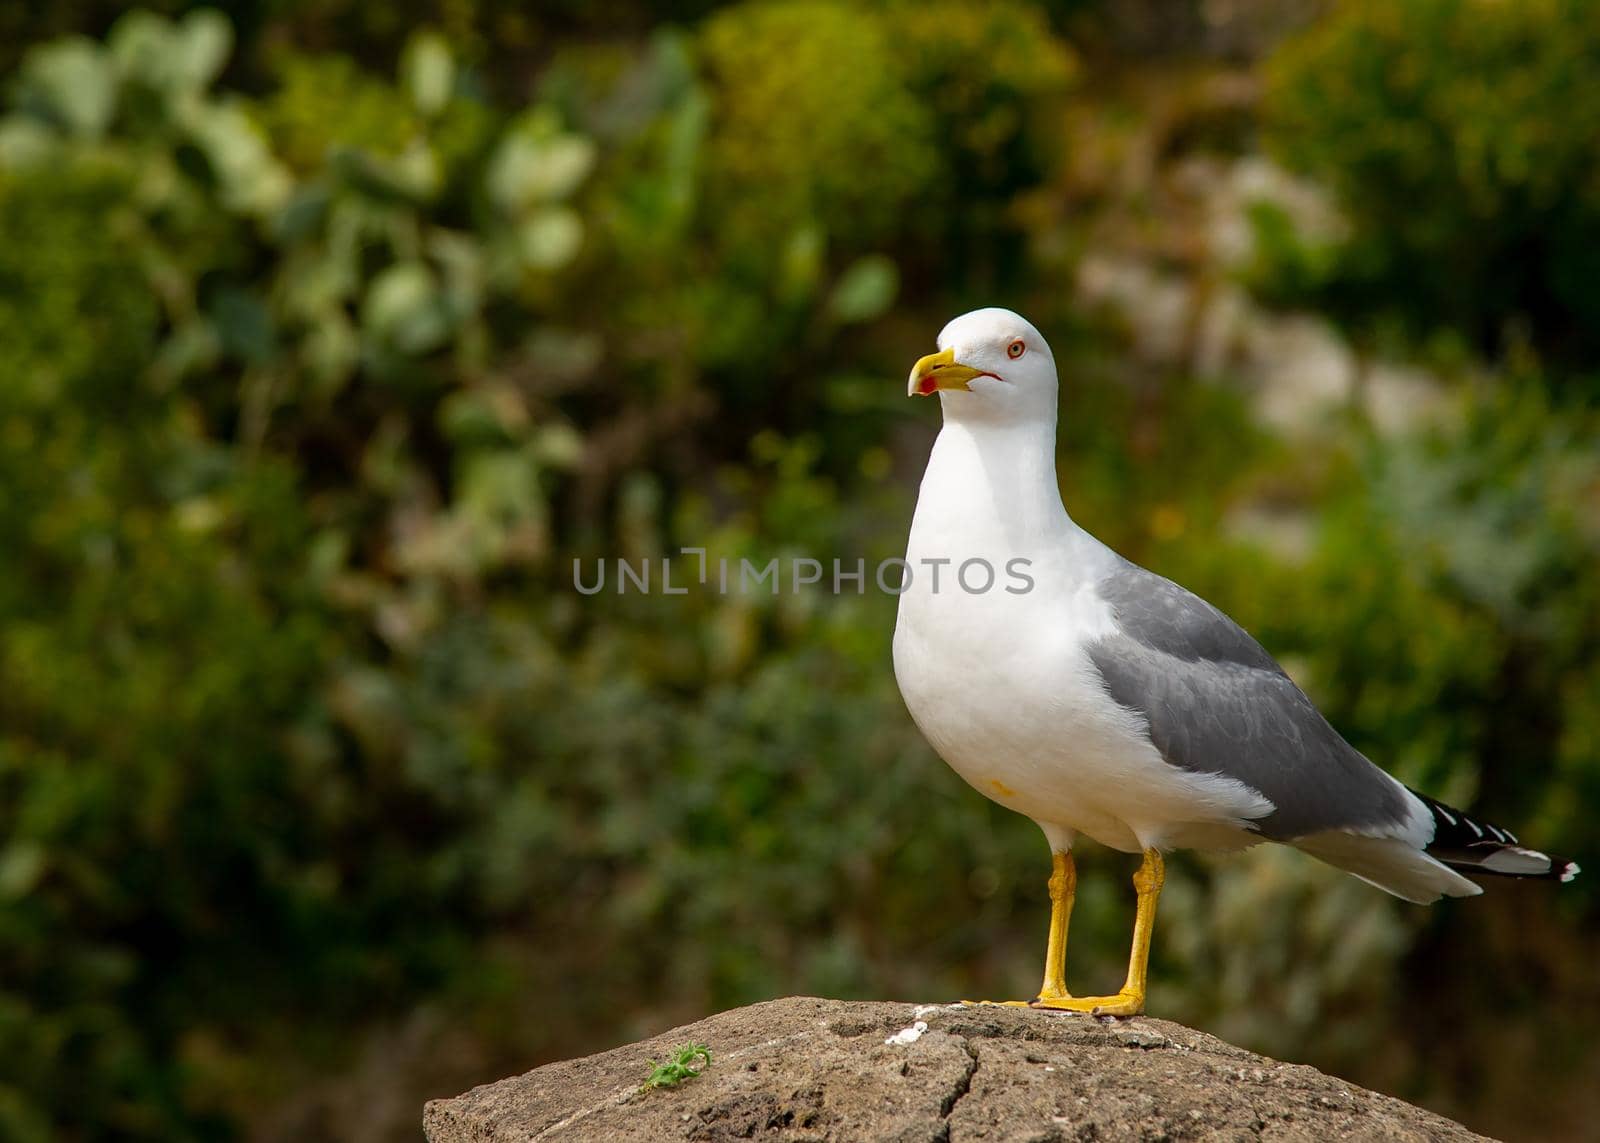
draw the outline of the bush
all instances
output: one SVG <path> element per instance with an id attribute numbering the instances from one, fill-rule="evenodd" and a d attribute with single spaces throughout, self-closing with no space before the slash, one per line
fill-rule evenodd
<path id="1" fill-rule="evenodd" d="M 546 555 L 549 472 L 572 462 L 574 433 L 554 416 L 521 416 L 482 378 L 483 361 L 506 351 L 498 312 L 571 260 L 583 228 L 565 201 L 589 169 L 589 146 L 538 110 L 508 124 L 489 145 L 435 148 L 429 134 L 481 123 L 449 89 L 401 91 L 367 79 L 370 136 L 297 146 L 295 170 L 274 155 L 258 116 L 300 141 L 314 131 L 308 117 L 214 93 L 230 40 L 226 23 L 204 11 L 174 24 L 136 11 L 119 22 L 104 46 L 76 39 L 43 47 L 26 62 L 14 112 L 0 126 L 0 541 L 11 554 L 0 574 L 0 815 L 0 988 L 0 1131 L 15 1138 L 173 1137 L 218 1132 L 233 1114 L 203 1082 L 209 1045 L 271 1035 L 272 1020 L 344 1020 L 437 977 L 459 952 L 458 926 L 495 909 L 493 867 L 462 834 L 484 805 L 451 754 L 387 703 L 443 652 L 415 653 L 432 595 Z M 492 678 L 498 634 L 463 621 L 438 639 L 473 649 L 462 672 Z M 446 223 L 475 216 L 476 237 Z"/>
<path id="2" fill-rule="evenodd" d="M 734 221 L 763 228 L 777 222 L 780 232 L 818 221 L 857 248 L 892 235 L 904 207 L 939 171 L 933 121 L 908 90 L 898 65 L 884 66 L 897 55 L 880 18 L 868 9 L 821 0 L 737 4 L 711 17 L 699 37 L 707 77 L 719 94 L 709 163 L 717 200 Z"/>
<path id="3" fill-rule="evenodd" d="M 1600 9 L 1581 0 L 1539 0 L 1511 5 L 1490 0 L 1353 0 L 1283 47 L 1268 63 L 1265 107 L 1268 143 L 1290 165 L 1325 181 L 1341 199 L 1352 229 L 1310 296 L 1357 323 L 1390 322 L 1416 339 L 1449 328 L 1480 352 L 1501 353 L 1527 342 L 1557 364 L 1600 365 L 1600 301 L 1591 285 L 1600 271 L 1600 166 L 1587 125 L 1600 117 L 1600 94 L 1590 80 L 1600 62 Z"/>
<path id="4" fill-rule="evenodd" d="M 1048 176 L 1063 161 L 1058 152 L 1066 139 L 1055 123 L 1060 98 L 1069 90 L 1079 68 L 1074 51 L 1054 32 L 1040 7 L 1017 0 L 996 0 L 975 4 L 944 1 L 932 3 L 889 3 L 882 18 L 896 49 L 893 55 L 909 87 L 934 118 L 947 186 L 962 191 L 943 207 L 955 216 L 986 204 L 1000 204 Z"/>
<path id="5" fill-rule="evenodd" d="M 1075 58 L 1034 5 L 1019 2 L 849 5 L 827 0 L 786 0 L 737 4 L 708 19 L 699 38 L 719 112 L 710 145 L 715 199 L 736 221 L 756 198 L 762 226 L 784 219 L 795 229 L 813 223 L 850 250 L 955 228 L 993 235 L 1005 229 L 999 210 L 1017 191 L 1038 183 L 1055 160 L 1060 137 L 1048 131 L 1045 108 L 1065 90 L 1075 70 Z M 959 274 L 958 257 L 944 270 Z"/>

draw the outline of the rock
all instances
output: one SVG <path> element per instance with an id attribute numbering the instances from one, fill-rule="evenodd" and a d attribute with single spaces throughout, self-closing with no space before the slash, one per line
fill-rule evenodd
<path id="1" fill-rule="evenodd" d="M 554 1140 L 987 1140 L 1291 1140 L 1465 1141 L 1481 1138 L 1452 1121 L 1300 1065 L 1272 1061 L 1174 1023 L 1145 1017 L 1123 1020 L 1013 1008 L 788 998 L 730 1011 L 626 1047 L 548 1066 L 427 1105 L 423 1124 L 430 1143 Z M 640 1090 L 650 1061 L 689 1041 L 708 1045 L 714 1059 L 701 1075 L 668 1089 Z"/>

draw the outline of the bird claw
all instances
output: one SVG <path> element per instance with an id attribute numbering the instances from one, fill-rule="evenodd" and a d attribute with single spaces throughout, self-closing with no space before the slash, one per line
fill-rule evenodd
<path id="1" fill-rule="evenodd" d="M 1114 1017 L 1125 1018 L 1144 1014 L 1144 998 L 1131 993 L 1120 993 L 1112 996 L 1087 997 L 1061 996 L 1040 996 L 1028 1001 L 1016 1000 L 1001 1001 L 981 1000 L 961 1000 L 962 1005 L 982 1007 L 1019 1007 L 1042 1011 L 1068 1011 L 1100 1017 Z"/>
<path id="2" fill-rule="evenodd" d="M 1030 1006 L 1036 1009 L 1071 1011 L 1096 1016 L 1130 1017 L 1142 1014 L 1144 1009 L 1144 997 L 1131 993 L 1119 993 L 1112 996 L 1088 997 L 1063 996 L 1059 997 L 1041 997 L 1031 1002 Z"/>

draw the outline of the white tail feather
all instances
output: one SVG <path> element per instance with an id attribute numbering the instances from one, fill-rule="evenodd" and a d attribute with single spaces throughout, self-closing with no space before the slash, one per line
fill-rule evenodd
<path id="1" fill-rule="evenodd" d="M 1444 896 L 1470 896 L 1482 893 L 1482 887 L 1456 872 L 1414 846 L 1396 838 L 1371 837 L 1338 831 L 1329 831 L 1295 839 L 1289 844 L 1398 897 L 1419 904 L 1430 904 Z"/>

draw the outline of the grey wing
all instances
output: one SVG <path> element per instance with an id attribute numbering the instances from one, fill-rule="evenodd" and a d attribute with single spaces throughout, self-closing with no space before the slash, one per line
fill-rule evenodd
<path id="1" fill-rule="evenodd" d="M 1405 788 L 1344 741 L 1265 649 L 1224 613 L 1170 581 L 1126 561 L 1097 587 L 1113 608 L 1117 632 L 1090 645 L 1089 653 L 1113 700 L 1145 717 L 1151 740 L 1168 763 L 1193 772 L 1213 773 L 1235 778 L 1267 797 L 1277 808 L 1256 823 L 1264 836 L 1280 841 L 1332 829 L 1379 831 L 1404 827 L 1413 813 Z"/>

